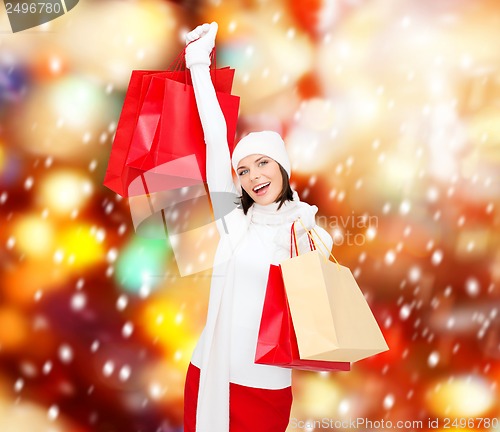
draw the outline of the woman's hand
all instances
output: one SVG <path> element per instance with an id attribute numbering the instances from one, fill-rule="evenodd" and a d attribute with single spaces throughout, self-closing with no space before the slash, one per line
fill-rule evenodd
<path id="1" fill-rule="evenodd" d="M 186 35 L 186 45 L 187 43 L 185 58 L 186 56 L 186 65 L 189 69 L 193 64 L 201 64 L 210 65 L 210 55 L 215 45 L 215 39 L 218 29 L 218 25 L 215 21 L 210 24 L 206 23 L 197 27 Z"/>
<path id="2" fill-rule="evenodd" d="M 318 210 L 317 206 L 313 205 L 302 208 L 299 212 L 295 224 L 295 232 L 300 252 L 304 253 L 309 250 L 309 237 L 306 231 L 308 231 L 315 227 L 318 228 L 316 225 L 315 216 Z M 279 262 L 287 258 L 290 258 L 291 234 L 291 223 L 289 224 L 285 224 L 279 229 L 277 231 L 273 239 L 277 246 L 276 254 L 274 258 L 274 262 Z M 295 256 L 295 249 L 293 253 Z"/>
<path id="3" fill-rule="evenodd" d="M 300 231 L 304 233 L 306 228 L 309 232 L 313 227 L 314 228 L 316 224 L 315 215 L 318 210 L 317 206 L 312 206 L 306 211 L 302 211 L 295 224 L 296 231 L 302 230 Z"/>

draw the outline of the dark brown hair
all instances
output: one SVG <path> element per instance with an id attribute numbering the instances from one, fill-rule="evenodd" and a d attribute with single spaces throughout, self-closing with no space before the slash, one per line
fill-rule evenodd
<path id="1" fill-rule="evenodd" d="M 287 201 L 293 201 L 293 192 L 290 186 L 288 175 L 284 168 L 279 164 L 278 164 L 281 172 L 283 181 L 282 184 L 282 189 L 275 202 L 278 203 L 279 201 L 278 211 L 283 204 Z M 241 205 L 245 215 L 247 214 L 249 208 L 253 205 L 254 201 L 246 191 L 242 187 L 242 195 L 239 197 L 241 201 Z"/>

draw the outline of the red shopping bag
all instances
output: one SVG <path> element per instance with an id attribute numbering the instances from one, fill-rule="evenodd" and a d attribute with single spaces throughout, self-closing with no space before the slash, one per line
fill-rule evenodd
<path id="1" fill-rule="evenodd" d="M 127 159 L 140 108 L 146 95 L 147 87 L 143 82 L 143 78 L 158 72 L 159 71 L 148 71 L 134 70 L 132 72 L 121 113 L 119 119 L 103 184 L 110 189 L 122 196 L 128 196 L 128 187 L 133 180 L 140 175 L 142 171 L 135 168 L 126 166 Z"/>
<path id="2" fill-rule="evenodd" d="M 168 79 L 181 83 L 183 87 L 192 90 L 191 78 L 189 72 L 180 70 L 166 71 L 136 71 L 132 72 L 131 77 L 118 123 L 104 180 L 105 186 L 122 196 L 129 197 L 129 185 L 145 171 L 163 163 L 164 163 L 193 153 L 184 151 L 179 154 L 178 150 L 170 157 L 159 159 L 158 154 L 159 121 L 163 106 L 165 92 L 162 87 L 159 92 L 157 87 L 150 92 L 150 87 L 154 77 L 159 80 Z M 211 70 L 212 79 L 217 91 L 229 93 L 231 89 L 235 70 L 226 67 Z M 228 123 L 228 135 L 232 133 L 233 143 L 238 111 L 233 108 L 232 122 Z M 205 169 L 204 165 L 200 165 L 204 178 Z M 183 59 L 184 51 L 177 58 Z M 143 113 L 143 106 L 146 102 L 147 106 Z M 182 116 L 180 107 L 178 114 Z M 200 161 L 205 159 L 200 155 Z M 140 127 L 137 128 L 139 118 Z"/>
<path id="3" fill-rule="evenodd" d="M 322 371 L 336 370 L 341 371 L 350 371 L 350 362 L 338 362 L 300 359 L 295 331 L 293 325 L 280 266 L 271 265 L 270 268 L 263 309 L 259 332 L 255 359 L 255 363 L 305 370 Z"/>
<path id="4" fill-rule="evenodd" d="M 174 80 L 166 79 L 165 86 L 164 103 L 160 122 L 159 137 L 151 149 L 153 164 L 158 165 L 186 156 L 194 154 L 197 159 L 202 178 L 206 182 L 206 146 L 202 127 L 196 104 L 193 87 Z M 227 129 L 226 135 L 230 153 L 232 154 L 237 124 L 240 97 L 216 91 L 217 98 L 224 116 Z"/>
<path id="5" fill-rule="evenodd" d="M 194 100 L 190 71 L 186 70 L 177 71 L 168 71 L 143 77 L 143 83 L 147 88 L 147 92 L 141 106 L 127 159 L 127 166 L 145 171 L 166 162 L 198 152 L 198 145 L 194 150 L 188 146 L 194 141 L 188 138 L 193 130 L 201 132 L 201 124 L 197 115 L 197 108 L 195 112 L 196 116 L 187 120 L 191 126 L 191 131 L 184 130 L 182 133 L 188 140 L 177 147 L 173 152 L 168 148 L 163 148 L 169 142 L 164 140 L 163 147 L 159 145 L 160 133 L 160 121 L 162 114 L 172 116 L 168 109 L 170 105 L 176 112 L 175 122 L 183 122 L 184 103 L 178 103 L 178 97 L 171 98 L 170 82 L 181 83 L 183 92 L 188 92 L 184 96 Z M 235 70 L 225 67 L 218 69 L 211 69 L 211 78 L 217 93 L 231 93 Z M 236 123 L 231 121 L 228 125 L 234 125 L 228 133 L 228 141 L 233 147 Z M 200 163 L 200 169 L 204 172 L 204 156 L 200 156 L 203 166 Z M 225 112 L 225 102 L 220 102 Z M 236 104 L 236 118 L 238 106 Z M 179 124 L 173 126 L 178 129 Z M 188 115 L 194 113 L 187 111 Z M 197 139 L 199 144 L 199 135 Z"/>

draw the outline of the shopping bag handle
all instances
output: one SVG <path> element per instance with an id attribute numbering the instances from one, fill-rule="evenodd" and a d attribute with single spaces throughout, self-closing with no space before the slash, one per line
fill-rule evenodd
<path id="1" fill-rule="evenodd" d="M 314 250 L 318 250 L 318 251 L 328 262 L 328 259 L 321 250 L 316 248 L 316 245 L 313 237 L 310 231 L 310 230 L 307 229 L 305 225 L 302 221 L 300 217 L 298 219 L 308 235 L 308 236 L 311 245 L 311 241 L 314 247 Z M 324 242 L 314 228 L 310 229 L 318 238 L 325 248 L 327 250 L 329 250 L 325 243 Z M 329 253 L 330 255 L 338 266 L 340 271 L 340 264 L 330 250 Z M 297 255 L 299 255 L 297 245 L 296 235 L 295 232 L 293 234 L 295 242 L 296 252 L 297 250 Z M 294 227 L 295 223 L 295 221 L 292 225 L 292 231 L 295 231 Z"/>
<path id="2" fill-rule="evenodd" d="M 187 78 L 188 70 L 185 63 L 185 54 L 187 46 L 195 41 L 191 41 L 185 46 L 179 54 L 172 62 L 166 70 L 175 72 L 178 71 L 180 72 L 183 71 L 185 72 L 185 84 L 187 84 Z M 217 68 L 216 49 L 215 45 L 210 54 L 210 69 L 214 69 L 214 80 L 216 83 Z"/>
<path id="3" fill-rule="evenodd" d="M 187 46 L 196 41 L 191 41 L 186 45 L 168 67 L 167 70 L 170 71 L 181 71 L 186 69 L 185 64 L 185 54 Z M 216 69 L 216 48 L 215 45 L 210 54 L 211 68 Z"/>
<path id="4" fill-rule="evenodd" d="M 299 251 L 298 246 L 295 229 L 295 221 L 292 223 L 291 230 L 290 252 L 290 258 L 294 257 L 293 256 L 293 245 L 295 246 L 296 256 L 299 256 Z M 311 241 L 311 237 L 309 235 L 308 237 L 310 249 L 312 251 L 316 249 L 314 242 Z"/>

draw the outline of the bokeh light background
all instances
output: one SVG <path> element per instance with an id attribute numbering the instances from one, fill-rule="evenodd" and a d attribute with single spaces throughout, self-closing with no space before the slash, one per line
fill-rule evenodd
<path id="1" fill-rule="evenodd" d="M 500 241 L 500 5 L 497 0 L 322 0 L 146 1 L 86 0 L 61 18 L 34 29 L 12 35 L 2 2 L 0 18 L 0 424 L 1 432 L 181 431 L 184 376 L 192 350 L 205 321 L 209 283 L 207 273 L 179 278 L 173 254 L 164 241 L 139 237 L 133 230 L 128 202 L 101 185 L 130 73 L 134 69 L 166 69 L 182 49 L 184 32 L 204 21 L 219 21 L 218 64 L 236 67 L 234 93 L 242 96 L 238 134 L 270 127 L 283 133 L 294 165 L 293 183 L 303 199 L 320 207 L 318 222 L 334 235 L 336 259 L 352 268 L 386 336 L 391 351 L 354 364 L 350 373 L 321 373 L 294 371 L 294 400 L 292 419 L 304 421 L 366 418 L 375 421 L 423 421 L 422 427 L 407 425 L 405 430 L 427 429 L 428 419 L 440 419 L 440 430 L 446 418 L 500 417 Z M 477 421 L 457 429 L 500 430 L 496 422 L 480 425 Z M 291 424 L 288 431 L 314 429 Z M 314 430 L 337 430 L 324 424 Z"/>

